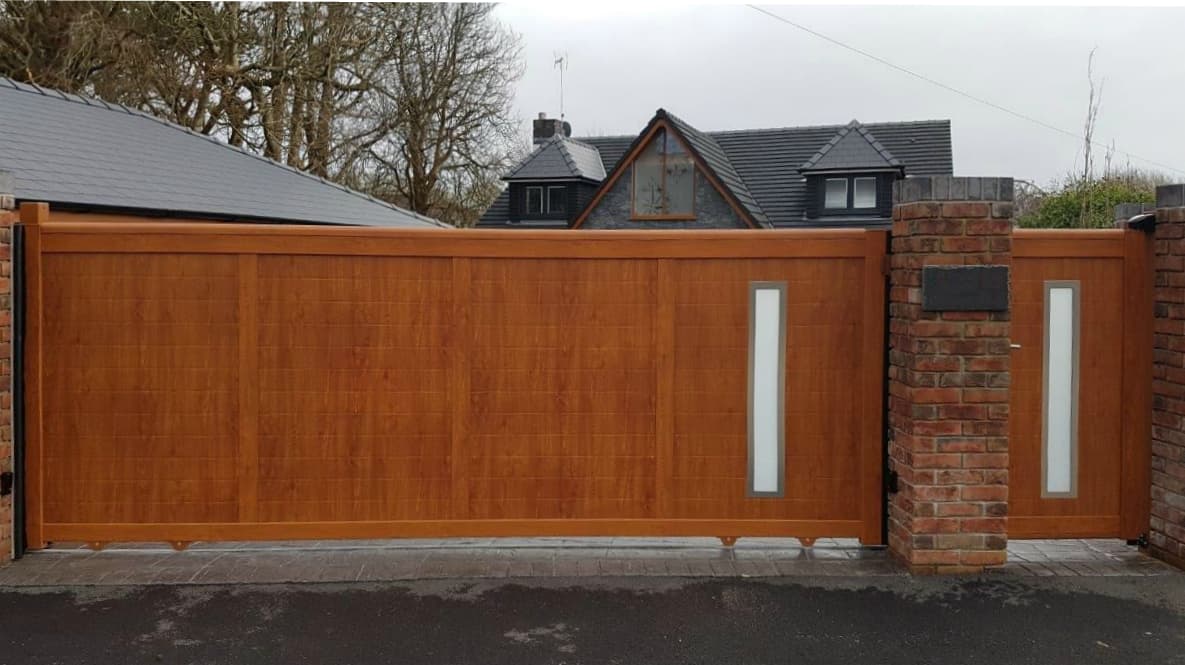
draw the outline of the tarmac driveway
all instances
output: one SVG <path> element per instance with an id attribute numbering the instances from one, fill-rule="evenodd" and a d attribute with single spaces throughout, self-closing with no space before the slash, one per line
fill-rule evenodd
<path id="1" fill-rule="evenodd" d="M 992 665 L 1032 663 L 1185 663 L 1185 575 L 1146 577 L 1024 577 L 991 575 L 980 578 L 837 577 L 691 580 L 683 578 L 456 580 L 352 584 L 36 588 L 0 590 L 0 663 L 27 665 L 42 663 L 354 663 L 509 663 L 608 663 L 658 665 L 668 663 L 988 663 Z"/>

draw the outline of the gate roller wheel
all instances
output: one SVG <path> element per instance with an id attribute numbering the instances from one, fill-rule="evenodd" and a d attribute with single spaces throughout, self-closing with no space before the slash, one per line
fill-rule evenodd
<path id="1" fill-rule="evenodd" d="M 814 543 L 816 542 L 816 538 L 812 537 L 808 538 L 802 537 L 804 538 L 799 538 L 801 544 L 805 547 L 813 547 Z"/>
<path id="2" fill-rule="evenodd" d="M 728 547 L 730 548 L 734 546 L 738 538 L 737 536 L 720 536 L 719 539 L 724 547 Z"/>
<path id="3" fill-rule="evenodd" d="M 192 543 L 192 541 L 168 541 L 169 545 L 176 551 L 180 552 L 186 550 Z"/>

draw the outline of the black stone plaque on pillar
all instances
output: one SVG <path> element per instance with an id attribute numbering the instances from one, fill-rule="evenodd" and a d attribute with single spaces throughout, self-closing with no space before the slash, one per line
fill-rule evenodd
<path id="1" fill-rule="evenodd" d="M 922 306 L 924 311 L 1007 311 L 1009 307 L 1009 267 L 1000 265 L 980 266 L 924 266 L 922 272 Z"/>

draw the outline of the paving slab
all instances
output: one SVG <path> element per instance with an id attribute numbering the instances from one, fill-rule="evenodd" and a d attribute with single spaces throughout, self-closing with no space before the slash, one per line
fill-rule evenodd
<path id="1" fill-rule="evenodd" d="M 724 547 L 714 538 L 522 538 L 518 539 L 431 539 L 249 543 L 196 543 L 181 553 L 159 543 L 120 543 L 97 552 L 72 543 L 29 554 L 0 571 L 0 586 L 84 586 L 312 583 L 398 580 L 592 577 L 873 577 L 906 575 L 883 549 L 863 548 L 854 540 L 821 539 L 809 548 L 794 539 L 760 538 L 742 539 L 733 547 Z M 1015 541 L 1010 544 L 1008 564 L 991 572 L 998 575 L 1041 577 L 1119 577 L 1181 574 L 1176 570 L 1117 540 L 1075 540 L 1071 541 Z"/>

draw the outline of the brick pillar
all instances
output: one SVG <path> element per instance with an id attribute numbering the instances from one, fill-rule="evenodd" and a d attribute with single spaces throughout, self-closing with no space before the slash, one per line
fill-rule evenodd
<path id="1" fill-rule="evenodd" d="M 1009 387 L 1010 375 L 1010 293 L 1004 294 L 1004 311 L 925 311 L 923 304 L 923 267 L 929 266 L 1011 265 L 1013 182 L 1011 178 L 928 177 L 902 180 L 896 184 L 891 248 L 889 382 L 890 468 L 898 474 L 898 490 L 890 499 L 889 550 L 915 573 L 965 573 L 1005 564 L 1007 536 Z"/>
<path id="2" fill-rule="evenodd" d="M 17 220 L 12 179 L 7 172 L 0 171 L 0 472 L 13 472 L 12 368 L 11 237 L 11 227 Z M 11 561 L 13 551 L 13 494 L 0 496 L 0 566 Z"/>
<path id="3" fill-rule="evenodd" d="M 1158 187 L 1155 238 L 1155 299 L 1152 431 L 1150 553 L 1179 567 L 1185 568 L 1185 184 Z"/>

